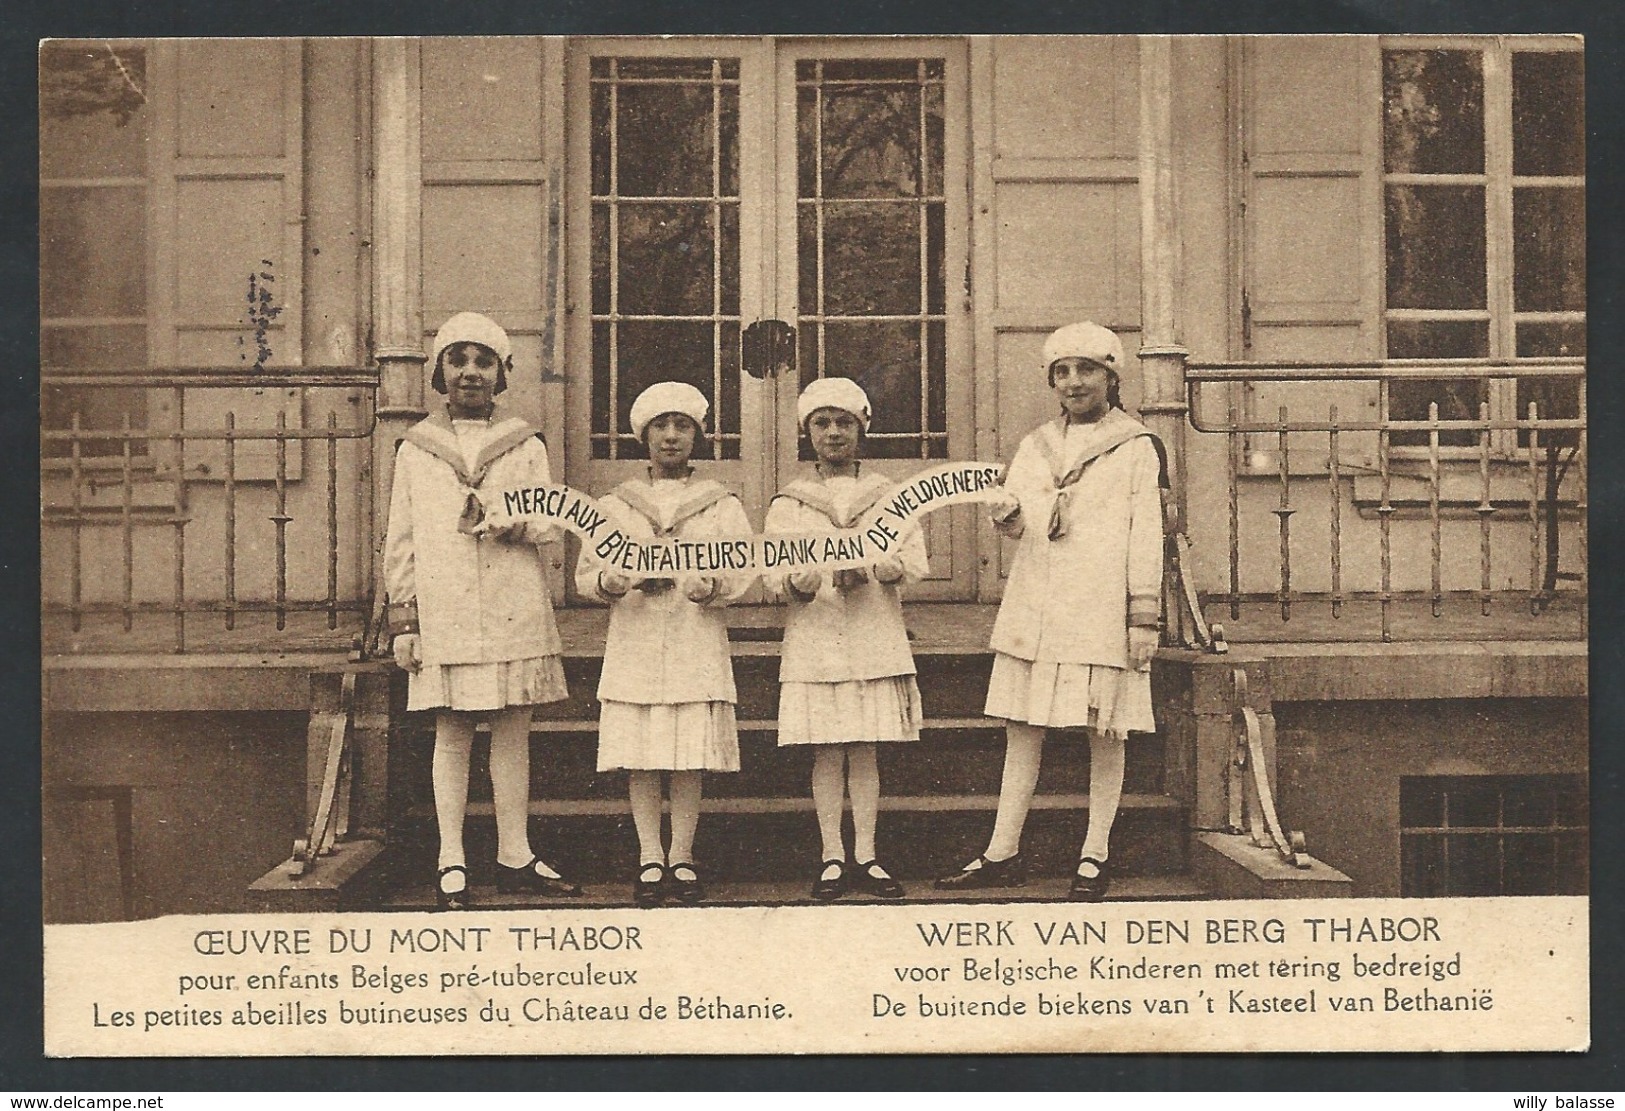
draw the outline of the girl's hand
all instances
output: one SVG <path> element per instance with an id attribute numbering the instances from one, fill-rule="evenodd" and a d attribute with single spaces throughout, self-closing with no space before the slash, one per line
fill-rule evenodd
<path id="1" fill-rule="evenodd" d="M 600 591 L 604 594 L 613 597 L 619 597 L 624 595 L 631 589 L 632 583 L 628 577 L 617 572 L 609 571 L 600 573 L 599 580 Z"/>
<path id="2" fill-rule="evenodd" d="M 522 542 L 527 538 L 525 522 L 516 522 L 507 525 L 495 526 L 487 530 L 485 535 L 495 541 L 509 544 Z"/>
<path id="3" fill-rule="evenodd" d="M 685 595 L 689 600 L 698 604 L 703 604 L 710 601 L 716 597 L 720 584 L 716 578 L 709 576 L 695 576 L 687 581 L 685 588 Z"/>
<path id="4" fill-rule="evenodd" d="M 848 592 L 868 582 L 869 578 L 868 574 L 860 568 L 844 568 L 834 572 L 833 581 L 836 588 L 843 592 Z"/>
<path id="5" fill-rule="evenodd" d="M 802 596 L 809 599 L 816 594 L 822 585 L 822 575 L 818 570 L 808 568 L 793 573 L 788 577 L 788 582 L 793 591 Z"/>
<path id="6" fill-rule="evenodd" d="M 1142 626 L 1131 626 L 1128 631 L 1129 662 L 1135 670 L 1148 670 L 1158 645 L 1159 636 L 1157 628 Z"/>
<path id="7" fill-rule="evenodd" d="M 409 672 L 415 674 L 421 670 L 422 663 L 420 635 L 415 633 L 399 634 L 392 640 L 392 651 L 396 665 Z"/>
<path id="8" fill-rule="evenodd" d="M 882 584 L 894 584 L 900 581 L 904 576 L 904 566 L 901 559 L 894 555 L 888 555 L 875 562 L 872 566 L 874 578 Z"/>
<path id="9" fill-rule="evenodd" d="M 1006 489 L 1000 487 L 995 489 L 993 497 L 987 502 L 992 519 L 998 523 L 1006 523 L 1012 520 L 1021 510 L 1021 503 L 1015 495 Z"/>

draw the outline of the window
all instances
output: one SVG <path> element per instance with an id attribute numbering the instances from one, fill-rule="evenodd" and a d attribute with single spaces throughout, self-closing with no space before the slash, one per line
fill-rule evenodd
<path id="1" fill-rule="evenodd" d="M 1388 358 L 1522 358 L 1585 355 L 1585 272 L 1583 55 L 1575 48 L 1498 39 L 1484 44 L 1392 46 L 1382 53 L 1385 250 L 1385 338 Z M 1579 412 L 1573 388 L 1522 380 L 1497 383 L 1484 393 L 1478 383 L 1434 381 L 1395 383 L 1390 412 L 1398 419 L 1426 420 L 1430 403 L 1437 402 L 1441 419 L 1477 419 L 1485 402 L 1498 417 L 1523 416 L 1533 401 L 1543 417 L 1572 418 Z M 1453 446 L 1477 446 L 1477 432 L 1445 432 L 1440 441 Z M 1426 433 L 1395 434 L 1394 444 L 1426 444 Z"/>
<path id="2" fill-rule="evenodd" d="M 641 458 L 645 449 L 627 430 L 631 403 L 648 384 L 668 379 L 689 382 L 711 401 L 710 459 L 741 458 L 739 371 L 740 285 L 739 61 L 733 59 L 594 58 L 591 63 L 591 269 L 593 392 L 592 441 L 594 459 Z"/>
<path id="3" fill-rule="evenodd" d="M 1400 779 L 1401 893 L 1406 896 L 1555 895 L 1587 893 L 1589 814 L 1585 778 L 1578 775 L 1532 775 L 1528 776 L 1408 776 Z"/>
<path id="4" fill-rule="evenodd" d="M 103 43 L 47 44 L 40 52 L 40 106 L 41 364 L 48 368 L 92 372 L 145 367 L 148 360 L 147 283 L 147 150 L 150 120 L 145 53 L 139 48 Z M 83 390 L 50 388 L 42 396 L 42 424 L 47 429 L 68 429 L 77 415 L 81 428 L 117 430 L 127 414 L 136 429 L 145 424 L 145 393 L 139 390 Z M 87 440 L 82 449 L 85 455 L 119 455 L 119 440 Z M 47 454 L 67 455 L 67 443 L 46 443 Z M 133 450 L 145 451 L 144 442 L 135 441 Z"/>
<path id="5" fill-rule="evenodd" d="M 876 418 L 866 437 L 866 455 L 878 458 L 943 458 L 947 457 L 944 128 L 944 62 L 939 59 L 890 59 L 797 61 L 797 183 L 799 369 L 803 387 L 818 377 L 843 376 L 857 380 L 869 393 Z M 800 458 L 811 460 L 811 445 L 802 437 Z"/>

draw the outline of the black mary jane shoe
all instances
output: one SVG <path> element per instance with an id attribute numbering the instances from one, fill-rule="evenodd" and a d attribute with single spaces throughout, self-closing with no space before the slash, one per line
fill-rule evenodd
<path id="1" fill-rule="evenodd" d="M 823 862 L 820 872 L 813 885 L 810 894 L 813 900 L 821 902 L 829 902 L 838 898 L 849 888 L 849 877 L 844 861 L 832 859 Z M 835 875 L 825 877 L 831 868 L 835 869 Z"/>
<path id="2" fill-rule="evenodd" d="M 886 899 L 898 899 L 904 896 L 905 890 L 902 884 L 888 873 L 875 859 L 865 863 L 857 864 L 852 882 L 855 889 L 864 894 Z"/>
<path id="3" fill-rule="evenodd" d="M 469 894 L 466 868 L 461 865 L 453 865 L 438 870 L 436 885 L 436 900 L 438 909 L 446 911 L 457 911 L 466 910 L 469 905 Z M 453 873 L 461 874 L 465 883 L 459 891 L 448 891 L 445 887 L 445 879 Z"/>
<path id="4" fill-rule="evenodd" d="M 937 880 L 934 886 L 939 890 L 970 890 L 990 888 L 1024 887 L 1026 880 L 1026 864 L 1018 854 L 999 861 L 993 861 L 982 855 L 956 874 Z"/>
<path id="5" fill-rule="evenodd" d="M 649 863 L 641 866 L 638 874 L 633 883 L 633 901 L 636 906 L 646 908 L 658 906 L 664 900 L 666 872 L 665 866 L 660 863 Z"/>
<path id="6" fill-rule="evenodd" d="M 581 886 L 561 877 L 547 876 L 536 870 L 538 865 L 543 863 L 537 856 L 527 865 L 517 868 L 509 867 L 498 863 L 496 871 L 496 889 L 501 894 L 530 894 L 548 897 L 576 897 L 583 893 Z"/>
<path id="7" fill-rule="evenodd" d="M 1068 891 L 1068 900 L 1082 902 L 1099 902 L 1105 899 L 1110 883 L 1106 862 L 1092 857 L 1082 857 L 1079 862 L 1080 869 L 1084 864 L 1092 865 L 1096 870 L 1096 876 L 1086 877 L 1075 871 Z"/>
<path id="8" fill-rule="evenodd" d="M 691 862 L 669 864 L 666 870 L 665 881 L 670 890 L 670 897 L 677 902 L 693 905 L 703 900 L 705 894 L 705 890 L 695 865 Z M 687 877 L 680 874 L 686 871 Z"/>

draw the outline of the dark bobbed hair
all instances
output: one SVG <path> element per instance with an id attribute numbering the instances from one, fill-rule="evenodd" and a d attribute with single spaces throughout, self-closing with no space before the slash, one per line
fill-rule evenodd
<path id="1" fill-rule="evenodd" d="M 482 349 L 496 356 L 496 352 L 486 345 L 468 340 L 459 340 L 442 350 L 437 356 L 431 379 L 431 387 L 437 392 L 443 395 L 448 392 L 444 373 L 443 362 L 446 349 L 464 343 Z M 512 356 L 505 359 L 497 358 L 497 378 L 493 395 L 503 393 L 507 387 L 507 372 L 512 368 Z"/>

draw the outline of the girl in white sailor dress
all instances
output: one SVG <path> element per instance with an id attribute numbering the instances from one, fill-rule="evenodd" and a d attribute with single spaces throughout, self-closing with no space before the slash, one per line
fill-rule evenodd
<path id="1" fill-rule="evenodd" d="M 1127 733 L 1154 730 L 1149 669 L 1157 645 L 1163 545 L 1158 453 L 1151 433 L 1122 410 L 1118 392 L 1124 350 L 1114 333 L 1090 322 L 1061 327 L 1044 344 L 1043 361 L 1063 414 L 1025 437 L 1007 474 L 1004 501 L 993 508 L 994 524 L 1004 535 L 1021 540 L 990 642 L 995 654 L 985 713 L 1006 721 L 1006 753 L 995 827 L 984 854 L 936 886 L 951 890 L 1021 885 L 1026 869 L 1019 855 L 1021 833 L 1036 786 L 1045 728 L 1087 729 L 1090 747 L 1090 804 L 1087 831 L 1068 895 L 1077 901 L 1096 901 L 1106 896 L 1109 838 L 1122 792 Z"/>
<path id="2" fill-rule="evenodd" d="M 697 574 L 637 580 L 603 563 L 585 547 L 576 572 L 579 589 L 612 605 L 598 696 L 601 703 L 598 770 L 625 769 L 641 864 L 632 892 L 638 906 L 653 906 L 668 897 L 684 903 L 700 902 L 705 892 L 692 850 L 702 801 L 702 772 L 739 770 L 733 671 L 722 608 L 748 590 L 755 577 L 752 573 Z M 695 476 L 688 464 L 710 406 L 698 389 L 684 383 L 661 382 L 643 391 L 631 406 L 631 429 L 649 447 L 649 480 L 625 482 L 600 500 L 611 524 L 635 540 L 665 537 L 749 536 L 753 530 L 738 499 L 718 483 Z M 669 778 L 671 827 L 670 848 L 661 843 L 662 775 Z"/>
<path id="3" fill-rule="evenodd" d="M 496 887 L 502 893 L 526 892 L 554 896 L 580 895 L 581 889 L 533 853 L 528 837 L 529 733 L 532 706 L 567 698 L 558 635 L 538 544 L 548 537 L 546 530 L 523 524 L 480 532 L 480 490 L 549 482 L 547 449 L 531 424 L 503 414 L 494 401 L 512 369 L 511 344 L 502 328 L 478 313 L 458 313 L 434 337 L 432 385 L 448 402 L 407 432 L 397 454 L 384 555 L 394 659 L 410 673 L 408 709 L 436 711 L 432 777 L 439 836 L 437 902 L 442 909 L 464 909 L 469 901 L 463 833 L 475 720 L 484 716 L 491 724 L 490 770 L 498 841 Z"/>
<path id="4" fill-rule="evenodd" d="M 880 790 L 877 744 L 918 740 L 922 711 L 898 588 L 922 578 L 929 571 L 923 538 L 917 528 L 909 528 L 891 553 L 880 555 L 869 567 L 823 571 L 814 569 L 772 577 L 767 586 L 790 605 L 782 651 L 778 744 L 813 747 L 812 791 L 822 845 L 822 865 L 810 892 L 815 900 L 830 901 L 849 890 L 885 898 L 901 898 L 905 889 L 878 860 L 875 841 Z M 766 533 L 807 534 L 852 527 L 894 485 L 881 474 L 860 470 L 861 443 L 871 418 L 868 395 L 851 379 L 834 377 L 811 382 L 798 401 L 797 416 L 817 455 L 816 476 L 791 483 L 772 501 L 766 520 Z M 855 841 L 849 863 L 842 830 L 845 797 L 850 796 Z"/>

